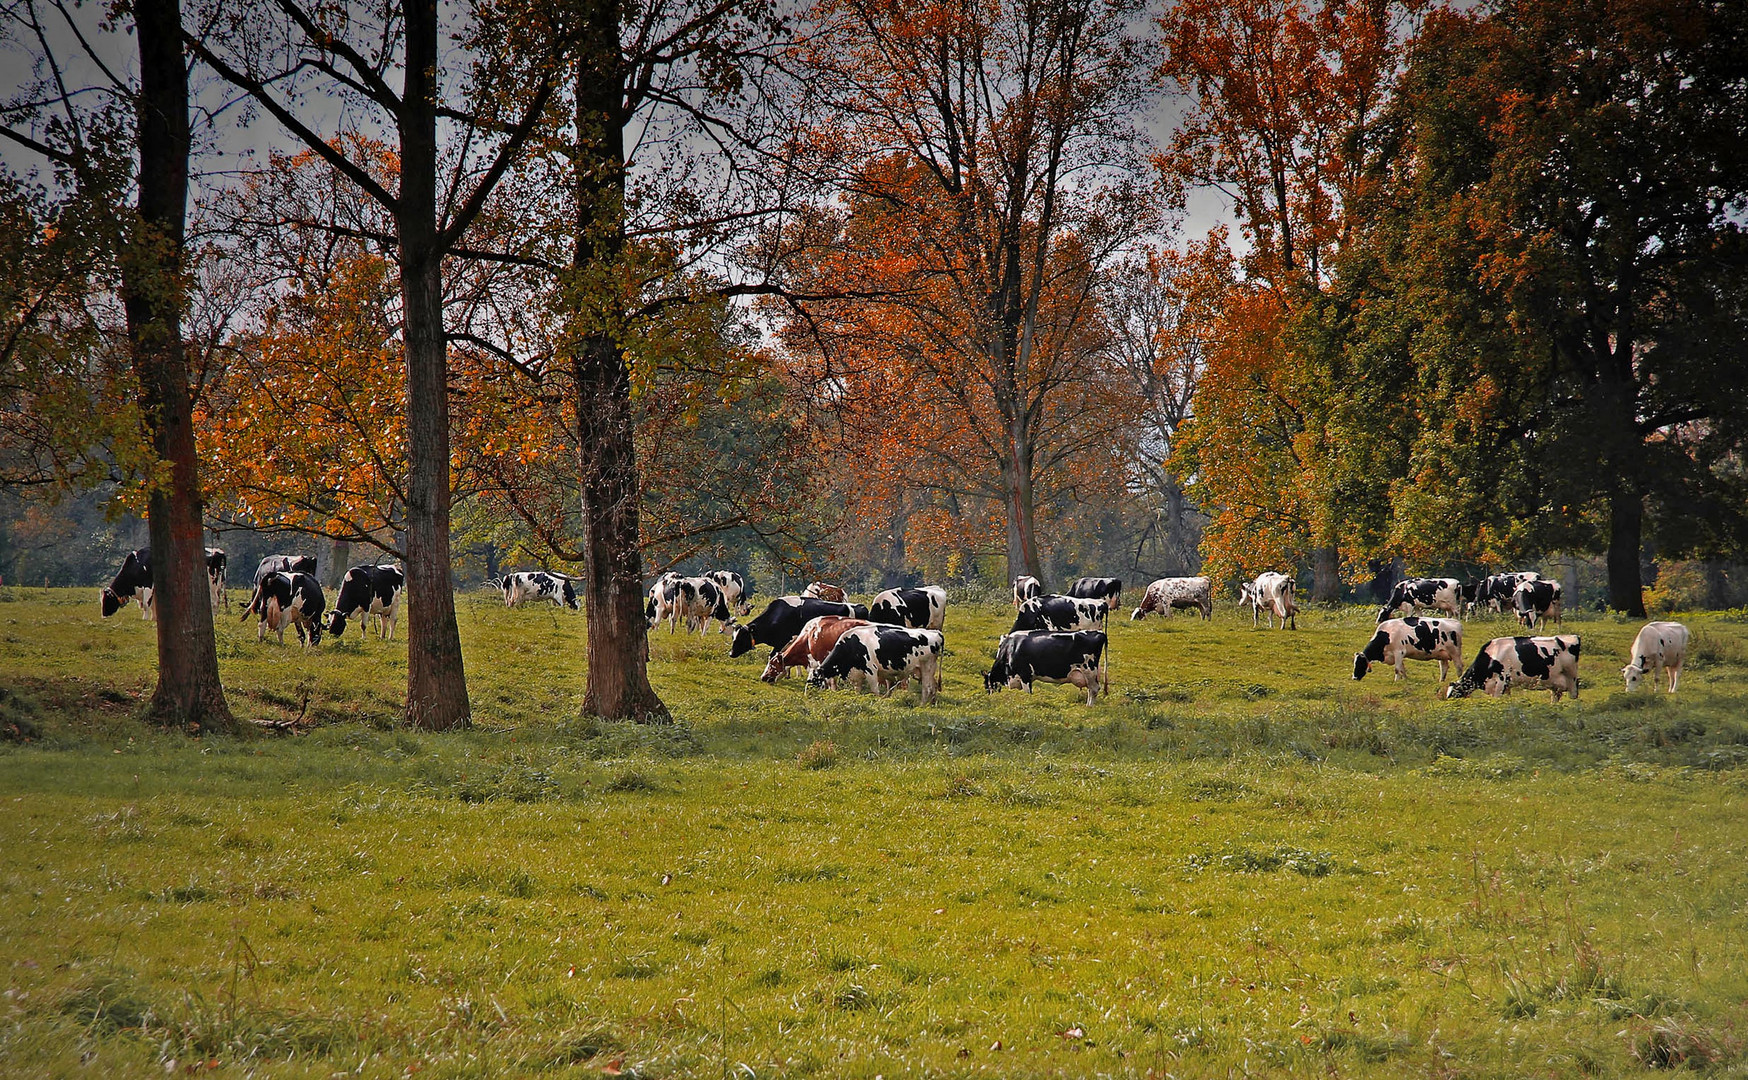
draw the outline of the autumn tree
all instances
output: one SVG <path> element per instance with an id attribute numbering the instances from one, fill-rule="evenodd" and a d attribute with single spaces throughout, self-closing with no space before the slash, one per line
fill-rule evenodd
<path id="1" fill-rule="evenodd" d="M 1137 134 L 1132 125 L 1144 91 L 1142 48 L 1126 34 L 1133 7 L 1122 2 L 1017 0 L 978 6 L 910 0 L 824 0 L 809 13 L 813 31 L 795 50 L 815 119 L 807 148 L 816 175 L 845 197 L 846 211 L 823 213 L 811 223 L 816 239 L 797 243 L 801 292 L 833 283 L 862 304 L 829 303 L 794 320 L 798 347 L 814 342 L 808 382 L 821 399 L 856 393 L 906 402 L 905 423 L 882 423 L 870 412 L 865 429 L 897 442 L 885 456 L 913 462 L 907 478 L 934 490 L 943 504 L 991 499 L 1000 510 L 1010 574 L 1040 573 L 1038 514 L 1060 491 L 1062 467 L 1095 442 L 1103 388 L 1089 378 L 1092 291 L 1103 268 L 1149 224 L 1149 208 L 1135 188 Z"/>
<path id="2" fill-rule="evenodd" d="M 98 291 L 112 283 L 122 311 L 138 442 L 128 479 L 139 486 L 149 525 L 160 679 L 148 710 L 153 718 L 194 731 L 235 727 L 219 679 L 204 555 L 203 495 L 193 419 L 194 403 L 183 331 L 187 276 L 185 245 L 191 146 L 190 95 L 179 0 L 140 0 L 125 10 L 125 25 L 137 44 L 137 82 L 116 75 L 97 46 L 97 27 L 77 25 L 74 12 L 61 5 L 17 4 L 6 11 L 5 33 L 34 52 L 36 77 L 7 109 L 0 136 L 48 164 L 65 204 L 26 220 L 24 270 L 42 269 L 39 253 L 68 276 L 23 282 L 19 295 L 28 301 L 7 350 L 7 367 L 68 355 L 39 337 L 54 330 L 49 315 L 94 300 L 66 292 L 68 287 Z M 9 410 L 20 418 L 39 407 L 66 403 L 67 395 L 48 386 L 39 367 L 32 375 L 8 379 Z M 64 429 L 50 432 L 47 442 L 24 432 L 22 440 L 38 449 L 61 440 L 69 458 L 83 455 L 97 433 L 87 421 L 63 411 Z M 92 400 L 101 411 L 124 410 L 124 402 L 100 390 Z M 77 43 L 70 55 L 58 53 L 51 42 L 70 38 Z M 90 249 L 71 253 L 61 237 L 77 237 Z M 57 479 L 77 479 L 63 469 Z"/>

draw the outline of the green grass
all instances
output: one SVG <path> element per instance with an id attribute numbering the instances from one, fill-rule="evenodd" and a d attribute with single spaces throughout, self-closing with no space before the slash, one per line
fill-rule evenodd
<path id="1" fill-rule="evenodd" d="M 1688 616 L 1699 641 L 1679 698 L 1623 694 L 1618 674 L 1637 624 L 1607 619 L 1568 621 L 1584 637 L 1583 700 L 1552 706 L 1546 693 L 1448 703 L 1434 699 L 1436 667 L 1412 662 L 1407 683 L 1349 674 L 1373 620 L 1363 609 L 1305 612 L 1299 633 L 1254 631 L 1234 614 L 1113 625 L 1112 698 L 1088 709 L 1071 686 L 986 696 L 980 679 L 1006 611 L 949 608 L 946 682 L 939 705 L 758 683 L 762 655 L 727 660 L 725 640 L 653 636 L 652 676 L 678 723 L 649 729 L 581 718 L 582 618 L 464 596 L 460 610 L 477 730 L 427 737 L 394 726 L 405 675 L 405 645 L 348 638 L 308 653 L 223 622 L 219 653 L 235 710 L 259 719 L 315 718 L 309 735 L 202 740 L 146 728 L 136 717 L 152 676 L 152 629 L 131 614 L 99 620 L 93 590 L 0 590 L 0 847 L 0 1072 L 7 1076 L 218 1074 L 785 1076 L 1627 1075 L 1682 1064 L 1719 1076 L 1748 1073 L 1748 621 Z M 1468 654 L 1508 623 L 1470 623 Z"/>

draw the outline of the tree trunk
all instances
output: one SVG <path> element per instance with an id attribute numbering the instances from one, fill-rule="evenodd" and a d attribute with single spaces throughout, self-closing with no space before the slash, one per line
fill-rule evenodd
<path id="1" fill-rule="evenodd" d="M 1645 618 L 1641 566 L 1643 513 L 1643 497 L 1635 493 L 1617 491 L 1610 499 L 1610 529 L 1607 555 L 1609 602 L 1610 608 L 1636 618 Z"/>
<path id="2" fill-rule="evenodd" d="M 575 92 L 578 152 L 575 158 L 577 213 L 573 279 L 580 325 L 586 329 L 574 346 L 572 370 L 576 386 L 579 469 L 586 564 L 587 667 L 584 711 L 605 719 L 668 723 L 671 716 L 647 679 L 647 625 L 644 617 L 640 525 L 640 486 L 637 470 L 628 367 L 617 336 L 624 324 L 612 274 L 603 272 L 618 259 L 624 243 L 624 109 L 619 67 L 620 2 L 607 0 L 586 8 L 587 25 Z"/>
<path id="3" fill-rule="evenodd" d="M 219 678 L 210 595 L 205 571 L 203 509 L 187 367 L 180 322 L 182 296 L 181 269 L 187 194 L 189 139 L 187 70 L 182 48 L 180 0 L 140 0 L 133 6 L 140 54 L 138 224 L 122 257 L 122 290 L 133 364 L 140 385 L 141 403 L 156 457 L 170 465 L 167 485 L 156 481 L 148 494 L 148 513 L 160 679 L 148 710 L 154 720 L 190 730 L 236 730 Z"/>
<path id="4" fill-rule="evenodd" d="M 1341 582 L 1339 571 L 1339 556 L 1336 547 L 1331 545 L 1317 547 L 1313 552 L 1313 584 L 1310 599 L 1319 602 L 1335 602 L 1340 600 Z"/>
<path id="5" fill-rule="evenodd" d="M 329 571 L 327 584 L 329 588 L 337 589 L 342 583 L 348 570 L 350 545 L 348 541 L 335 539 L 331 541 L 330 557 L 328 561 Z"/>
<path id="6" fill-rule="evenodd" d="M 436 0 L 406 0 L 404 7 L 407 58 L 403 102 L 399 117 L 401 183 L 397 211 L 408 393 L 408 476 L 406 561 L 407 633 L 409 654 L 406 717 L 410 725 L 427 730 L 449 730 L 470 724 L 470 710 L 451 579 L 450 540 L 450 441 L 446 374 L 447 349 L 440 279 L 441 261 L 437 246 L 436 79 L 438 28 Z"/>
<path id="7" fill-rule="evenodd" d="M 1036 540 L 1034 495 L 1029 457 L 1024 448 L 1024 432 L 1013 435 L 1013 455 L 1001 464 L 1004 486 L 1007 523 L 1007 559 L 1009 580 L 1024 574 L 1042 579 L 1041 561 Z"/>

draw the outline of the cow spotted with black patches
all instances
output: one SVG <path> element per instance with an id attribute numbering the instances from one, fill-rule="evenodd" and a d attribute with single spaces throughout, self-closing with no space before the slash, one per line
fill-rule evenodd
<path id="1" fill-rule="evenodd" d="M 1559 581 L 1538 579 L 1520 582 L 1513 593 L 1512 605 L 1519 622 L 1527 628 L 1535 629 L 1550 619 L 1557 623 L 1562 623 L 1562 589 Z"/>
<path id="2" fill-rule="evenodd" d="M 720 631 L 726 634 L 733 620 L 727 597 L 715 582 L 706 577 L 687 577 L 678 579 L 674 586 L 674 598 L 668 613 L 671 634 L 678 623 L 683 622 L 689 632 L 705 633 L 711 620 L 718 622 Z"/>
<path id="3" fill-rule="evenodd" d="M 1691 635 L 1687 627 L 1678 622 L 1650 622 L 1640 630 L 1632 646 L 1630 663 L 1622 669 L 1626 692 L 1636 691 L 1641 679 L 1649 675 L 1651 691 L 1656 691 L 1657 673 L 1660 668 L 1667 672 L 1667 692 L 1676 692 Z"/>
<path id="4" fill-rule="evenodd" d="M 318 562 L 315 557 L 307 555 L 273 554 L 262 558 L 254 575 L 254 591 L 249 606 L 242 615 L 240 621 L 246 621 L 252 615 L 259 615 L 260 584 L 269 575 L 277 573 L 316 575 Z"/>
<path id="5" fill-rule="evenodd" d="M 227 559 L 226 553 L 222 549 L 214 548 L 205 548 L 206 566 L 211 604 L 215 611 L 221 606 L 229 608 L 228 592 L 226 587 Z"/>
<path id="6" fill-rule="evenodd" d="M 722 593 L 726 603 L 733 612 L 742 616 L 750 614 L 750 601 L 751 593 L 740 573 L 728 570 L 715 570 L 706 572 L 703 576 L 715 584 Z"/>
<path id="7" fill-rule="evenodd" d="M 1537 572 L 1523 571 L 1494 574 L 1462 586 L 1462 596 L 1466 613 L 1482 607 L 1497 613 L 1502 613 L 1511 605 L 1518 585 L 1526 581 L 1538 580 L 1540 576 Z"/>
<path id="8" fill-rule="evenodd" d="M 487 584 L 501 591 L 507 608 L 515 608 L 530 600 L 547 600 L 556 605 L 573 610 L 580 610 L 581 603 L 568 576 L 546 571 L 514 572 L 497 579 L 488 580 Z"/>
<path id="9" fill-rule="evenodd" d="M 878 623 L 920 629 L 940 630 L 943 626 L 946 603 L 946 589 L 936 586 L 927 586 L 919 588 L 895 588 L 879 593 L 869 604 L 869 620 Z"/>
<path id="10" fill-rule="evenodd" d="M 833 602 L 810 597 L 784 596 L 773 600 L 762 614 L 736 629 L 731 642 L 730 657 L 740 657 L 760 644 L 781 650 L 795 639 L 812 619 L 829 615 L 866 619 L 869 612 L 864 605 Z"/>
<path id="11" fill-rule="evenodd" d="M 364 620 L 360 632 L 361 638 L 367 629 L 370 616 L 376 616 L 379 621 L 379 636 L 383 641 L 392 640 L 404 591 L 405 575 L 400 567 L 392 565 L 361 565 L 349 569 L 339 588 L 334 607 L 327 620 L 327 630 L 337 639 L 343 636 L 349 618 L 357 616 Z"/>
<path id="12" fill-rule="evenodd" d="M 647 627 L 652 629 L 662 621 L 670 618 L 672 608 L 677 598 L 680 575 L 674 572 L 667 572 L 657 579 L 650 588 L 645 610 Z"/>
<path id="13" fill-rule="evenodd" d="M 1354 655 L 1354 680 L 1362 679 L 1374 663 L 1383 663 L 1393 667 L 1397 681 L 1405 678 L 1405 660 L 1439 661 L 1441 685 L 1447 681 L 1452 665 L 1461 665 L 1462 647 L 1462 626 L 1453 619 L 1433 619 L 1411 616 L 1379 623 L 1375 634 L 1363 651 Z"/>
<path id="14" fill-rule="evenodd" d="M 150 548 L 143 548 L 128 552 L 119 571 L 101 593 L 100 608 L 102 616 L 106 618 L 115 614 L 131 599 L 139 604 L 142 619 L 153 618 Z"/>
<path id="15" fill-rule="evenodd" d="M 1042 595 L 1041 583 L 1037 578 L 1030 576 L 1020 576 L 1013 579 L 1013 600 L 1014 606 L 1019 607 L 1029 600 Z"/>
<path id="16" fill-rule="evenodd" d="M 259 611 L 258 642 L 270 631 L 276 633 L 279 642 L 283 645 L 285 629 L 288 625 L 296 629 L 300 640 L 306 648 L 319 644 L 322 632 L 322 615 L 326 605 L 325 596 L 317 580 L 310 574 L 269 573 L 258 582 L 250 609 Z"/>
<path id="17" fill-rule="evenodd" d="M 1099 599 L 1105 602 L 1107 616 L 1121 606 L 1122 582 L 1119 578 L 1083 577 L 1076 580 L 1069 588 L 1066 595 L 1070 597 L 1084 599 Z"/>
<path id="18" fill-rule="evenodd" d="M 1108 617 L 1108 606 L 1104 600 L 1076 598 L 1052 594 L 1045 594 L 1031 599 L 1022 604 L 1009 633 L 1041 630 L 1056 632 L 1067 632 L 1101 629 Z"/>
<path id="19" fill-rule="evenodd" d="M 1204 620 L 1210 620 L 1213 605 L 1211 580 L 1205 576 L 1184 578 L 1163 578 L 1154 581 L 1147 586 L 1140 605 L 1131 614 L 1131 621 L 1142 620 L 1147 614 L 1156 613 L 1169 618 L 1175 608 L 1194 609 L 1199 611 Z"/>
<path id="20" fill-rule="evenodd" d="M 1286 630 L 1290 624 L 1296 631 L 1296 617 L 1295 582 L 1290 576 L 1276 572 L 1263 572 L 1253 581 L 1240 584 L 1240 605 L 1252 607 L 1253 615 L 1253 628 L 1257 627 L 1260 615 L 1267 614 L 1269 628 L 1274 628 L 1275 617 L 1279 617 L 1281 629 Z"/>
<path id="21" fill-rule="evenodd" d="M 1462 584 L 1454 578 L 1414 578 L 1398 582 L 1394 587 L 1388 600 L 1380 610 L 1376 621 L 1381 623 L 1390 618 L 1404 606 L 1414 609 L 1430 609 L 1455 617 L 1460 614 L 1462 595 Z"/>
<path id="22" fill-rule="evenodd" d="M 816 581 L 809 584 L 801 594 L 805 598 L 815 598 L 840 603 L 848 601 L 844 589 L 839 586 L 820 581 Z"/>
<path id="23" fill-rule="evenodd" d="M 1005 634 L 997 648 L 992 667 L 985 677 L 986 692 L 993 693 L 1005 687 L 1024 689 L 1030 694 L 1034 682 L 1067 683 L 1085 690 L 1088 705 L 1093 704 L 1099 692 L 1109 690 L 1108 675 L 1103 660 L 1107 637 L 1102 631 L 1090 630 L 1070 633 L 1024 632 Z"/>
<path id="24" fill-rule="evenodd" d="M 1478 690 L 1496 698 L 1515 687 L 1551 690 L 1556 704 L 1566 692 L 1579 700 L 1578 667 L 1581 641 L 1575 634 L 1546 637 L 1497 637 L 1482 648 L 1468 669 L 1446 692 L 1446 698 L 1465 698 Z"/>
<path id="25" fill-rule="evenodd" d="M 859 671 L 876 694 L 888 693 L 901 681 L 918 683 L 920 704 L 928 705 L 936 698 L 940 684 L 940 664 L 944 649 L 944 637 L 940 631 L 873 624 L 846 630 L 826 658 L 809 676 L 809 687 L 824 687 L 832 680 L 846 678 Z"/>
<path id="26" fill-rule="evenodd" d="M 864 620 L 838 616 L 822 616 L 809 621 L 796 638 L 783 648 L 774 650 L 761 677 L 765 683 L 774 683 L 781 678 L 787 678 L 790 668 L 805 667 L 810 674 L 828 656 L 842 634 L 855 627 L 874 625 Z"/>

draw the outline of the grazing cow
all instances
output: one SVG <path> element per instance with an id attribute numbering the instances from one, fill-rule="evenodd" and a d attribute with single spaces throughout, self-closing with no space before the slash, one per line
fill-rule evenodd
<path id="1" fill-rule="evenodd" d="M 1042 594 L 1041 584 L 1037 578 L 1029 576 L 1020 576 L 1013 579 L 1013 603 L 1017 607 Z"/>
<path id="2" fill-rule="evenodd" d="M 221 548 L 205 548 L 205 552 L 207 573 L 212 606 L 215 611 L 221 606 L 229 608 L 228 593 L 226 587 L 227 555 Z"/>
<path id="3" fill-rule="evenodd" d="M 824 687 L 832 680 L 850 677 L 859 671 L 876 694 L 888 693 L 901 681 L 918 680 L 920 704 L 927 705 L 934 700 L 940 685 L 940 663 L 944 650 L 944 636 L 940 631 L 871 624 L 849 629 L 841 635 L 828 655 L 810 674 L 807 686 Z M 892 680 L 883 691 L 883 679 Z"/>
<path id="4" fill-rule="evenodd" d="M 731 610 L 740 615 L 750 614 L 750 594 L 741 575 L 736 572 L 728 570 L 715 570 L 706 572 L 703 577 L 714 583 L 722 593 L 725 602 Z"/>
<path id="5" fill-rule="evenodd" d="M 571 610 L 580 610 L 581 605 L 569 576 L 546 571 L 511 573 L 497 579 L 488 579 L 486 584 L 501 591 L 507 607 L 514 608 L 527 601 L 544 599 Z"/>
<path id="6" fill-rule="evenodd" d="M 285 628 L 289 625 L 295 628 L 305 648 L 318 644 L 322 633 L 322 616 L 326 603 L 324 592 L 315 577 L 306 573 L 271 573 L 261 579 L 256 585 L 249 610 L 259 610 L 258 641 L 263 640 L 267 632 L 274 631 L 283 645 Z"/>
<path id="7" fill-rule="evenodd" d="M 1534 579 L 1520 582 L 1513 593 L 1512 605 L 1519 622 L 1532 630 L 1550 619 L 1562 624 L 1562 589 L 1559 581 Z"/>
<path id="8" fill-rule="evenodd" d="M 1075 598 L 1105 600 L 1107 607 L 1107 615 L 1121 606 L 1122 579 L 1108 578 L 1083 577 L 1076 580 L 1070 587 L 1066 595 Z"/>
<path id="9" fill-rule="evenodd" d="M 278 573 L 315 575 L 317 568 L 317 559 L 313 556 L 303 556 L 284 554 L 274 554 L 263 557 L 254 575 L 255 590 L 249 606 L 242 615 L 240 621 L 246 621 L 250 615 L 260 614 L 256 606 L 261 596 L 259 587 L 262 580 L 271 574 Z"/>
<path id="10" fill-rule="evenodd" d="M 1131 621 L 1141 620 L 1149 613 L 1157 613 L 1169 618 L 1174 609 L 1191 608 L 1199 610 L 1204 620 L 1210 620 L 1213 606 L 1211 580 L 1205 576 L 1184 578 L 1164 578 L 1156 580 L 1147 586 L 1141 604 L 1132 612 Z"/>
<path id="11" fill-rule="evenodd" d="M 801 595 L 806 598 L 815 598 L 840 603 L 848 602 L 845 592 L 841 587 L 824 582 L 817 581 L 808 585 Z"/>
<path id="12" fill-rule="evenodd" d="M 1674 622 L 1650 622 L 1643 627 L 1636 637 L 1632 649 L 1630 663 L 1622 669 L 1626 691 L 1636 691 L 1640 680 L 1648 675 L 1652 692 L 1656 690 L 1658 668 L 1667 671 L 1667 692 L 1674 693 L 1677 689 L 1690 638 L 1690 632 L 1683 624 Z"/>
<path id="13" fill-rule="evenodd" d="M 709 621 L 716 620 L 722 632 L 727 633 L 733 619 L 726 595 L 716 582 L 706 577 L 684 577 L 674 582 L 674 598 L 667 612 L 671 634 L 682 619 L 688 631 L 707 632 Z"/>
<path id="14" fill-rule="evenodd" d="M 1455 617 L 1460 614 L 1462 586 L 1456 578 L 1412 578 L 1396 583 L 1388 600 L 1380 610 L 1376 622 L 1381 623 L 1390 618 L 1405 604 L 1412 609 L 1429 608 Z"/>
<path id="15" fill-rule="evenodd" d="M 647 625 L 652 629 L 664 619 L 668 619 L 678 591 L 677 585 L 681 575 L 670 571 L 662 575 L 651 585 L 645 610 Z"/>
<path id="16" fill-rule="evenodd" d="M 1240 584 L 1240 606 L 1251 606 L 1253 613 L 1253 628 L 1257 627 L 1260 614 L 1267 613 L 1269 627 L 1273 629 L 1275 617 L 1279 617 L 1282 630 L 1286 629 L 1291 621 L 1292 628 L 1296 630 L 1296 616 L 1295 583 L 1292 577 L 1273 571 L 1260 574 L 1254 581 Z"/>
<path id="17" fill-rule="evenodd" d="M 1581 639 L 1574 634 L 1549 637 L 1497 637 L 1482 648 L 1469 668 L 1446 692 L 1446 698 L 1464 698 L 1478 690 L 1496 698 L 1516 687 L 1551 690 L 1556 704 L 1566 692 L 1577 701 L 1579 687 L 1577 673 Z"/>
<path id="18" fill-rule="evenodd" d="M 1405 660 L 1439 661 L 1440 665 L 1440 684 L 1447 682 L 1451 665 L 1461 666 L 1462 644 L 1462 626 L 1457 620 L 1411 617 L 1389 620 L 1378 624 L 1375 634 L 1364 650 L 1354 656 L 1354 680 L 1361 680 L 1374 664 L 1380 662 L 1393 666 L 1397 681 L 1405 678 Z"/>
<path id="19" fill-rule="evenodd" d="M 1540 576 L 1537 572 L 1524 571 L 1494 574 L 1462 586 L 1466 612 L 1484 606 L 1497 613 L 1503 612 L 1512 602 L 1517 586 L 1526 581 L 1538 580 Z"/>
<path id="20" fill-rule="evenodd" d="M 796 667 L 806 667 L 810 672 L 823 662 L 844 632 L 859 626 L 874 625 L 868 621 L 839 616 L 822 616 L 809 621 L 796 638 L 783 648 L 774 650 L 761 677 L 764 682 L 773 683 L 780 678 L 787 678 L 789 670 Z"/>
<path id="21" fill-rule="evenodd" d="M 938 586 L 926 586 L 919 588 L 895 588 L 879 593 L 869 604 L 869 620 L 877 623 L 921 629 L 939 630 L 943 628 L 946 602 L 946 590 Z"/>
<path id="22" fill-rule="evenodd" d="M 1108 606 L 1105 600 L 1076 598 L 1053 594 L 1045 594 L 1028 600 L 1022 604 L 1010 632 L 1039 631 L 1066 632 L 1101 629 L 1108 617 Z"/>
<path id="23" fill-rule="evenodd" d="M 106 618 L 115 614 L 131 599 L 139 604 L 142 619 L 153 618 L 152 595 L 152 579 L 150 565 L 150 547 L 128 552 L 120 569 L 109 585 L 102 590 L 100 601 L 101 615 Z"/>
<path id="24" fill-rule="evenodd" d="M 1088 706 L 1093 704 L 1099 691 L 1108 692 L 1108 675 L 1103 660 L 1107 636 L 1096 629 L 1070 633 L 1048 632 L 1023 632 L 1006 634 L 998 645 L 992 667 L 985 677 L 986 692 L 993 693 L 1004 687 L 1024 689 L 1031 694 L 1033 682 L 1068 683 L 1086 690 Z"/>
<path id="25" fill-rule="evenodd" d="M 400 567 L 393 565 L 361 565 L 349 569 L 339 588 L 334 607 L 328 618 L 327 629 L 337 640 L 343 635 L 348 619 L 357 614 L 364 622 L 360 632 L 362 636 L 367 629 L 370 616 L 379 617 L 379 634 L 382 640 L 392 640 L 405 587 L 405 575 Z"/>
<path id="26" fill-rule="evenodd" d="M 795 639 L 813 618 L 829 615 L 866 619 L 869 611 L 864 605 L 833 602 L 810 597 L 784 596 L 773 600 L 762 614 L 736 629 L 731 642 L 730 657 L 738 657 L 750 651 L 757 645 L 764 645 L 780 650 Z"/>

